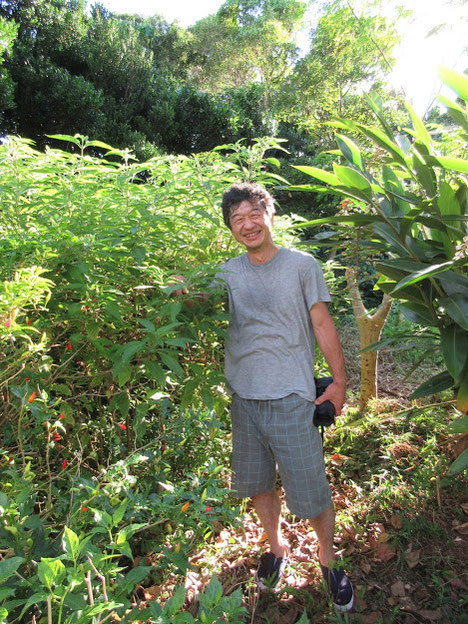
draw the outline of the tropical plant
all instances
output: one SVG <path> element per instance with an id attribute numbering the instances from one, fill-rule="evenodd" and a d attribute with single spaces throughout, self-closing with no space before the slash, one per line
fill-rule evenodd
<path id="1" fill-rule="evenodd" d="M 379 255 L 375 265 L 380 276 L 376 287 L 399 301 L 402 312 L 420 327 L 411 337 L 429 341 L 442 355 L 446 370 L 428 380 L 412 393 L 412 399 L 453 388 L 457 396 L 457 408 L 462 412 L 468 412 L 468 279 L 466 275 L 468 242 L 466 223 L 468 210 L 467 159 L 443 156 L 439 153 L 438 143 L 408 103 L 407 108 L 413 126 L 396 134 L 387 124 L 380 102 L 369 99 L 369 104 L 380 123 L 380 129 L 344 119 L 333 123 L 334 127 L 365 138 L 377 148 L 381 164 L 377 170 L 367 165 L 364 154 L 349 136 L 336 134 L 340 160 L 334 163 L 332 172 L 310 167 L 298 167 L 301 171 L 325 184 L 294 187 L 298 190 L 332 191 L 351 200 L 342 213 L 334 217 L 312 221 L 304 225 L 330 224 L 356 228 L 365 228 L 368 235 L 359 244 Z M 463 100 L 468 101 L 468 78 L 447 69 L 440 69 L 442 78 Z M 444 98 L 444 103 L 466 141 L 468 134 L 467 107 Z M 467 465 L 468 450 L 452 468 L 457 471 Z M 328 242 L 339 237 L 336 232 L 329 234 Z M 399 335 L 398 340 L 409 337 Z"/>

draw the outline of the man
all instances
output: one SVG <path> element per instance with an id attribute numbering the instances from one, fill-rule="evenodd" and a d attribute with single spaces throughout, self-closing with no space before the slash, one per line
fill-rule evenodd
<path id="1" fill-rule="evenodd" d="M 313 420 L 315 406 L 327 400 L 331 401 L 338 416 L 345 400 L 346 380 L 343 354 L 336 329 L 328 311 L 329 294 L 318 262 L 310 254 L 278 247 L 272 240 L 272 229 L 275 211 L 273 197 L 258 184 L 243 183 L 234 185 L 224 193 L 222 201 L 223 218 L 235 239 L 246 248 L 246 253 L 223 264 L 216 278 L 225 282 L 229 299 L 230 321 L 225 349 L 225 375 L 232 398 L 233 493 L 240 497 L 250 497 L 267 536 L 271 550 L 262 556 L 255 578 L 260 588 L 273 587 L 279 580 L 288 561 L 289 550 L 281 535 L 281 503 L 275 488 L 277 467 L 280 475 L 288 507 L 296 516 L 308 519 L 316 532 L 319 544 L 319 562 L 336 608 L 341 611 L 351 610 L 353 603 L 353 588 L 343 569 L 336 565 L 333 545 L 334 531 L 334 513 L 329 486 L 326 479 L 321 439 Z M 315 339 L 322 351 L 334 380 L 315 402 L 314 363 Z"/>
<path id="2" fill-rule="evenodd" d="M 225 282 L 229 297 L 230 319 L 225 358 L 226 378 L 232 397 L 233 457 L 233 492 L 240 497 L 250 497 L 268 538 L 270 551 L 262 557 L 256 577 L 261 589 L 278 582 L 288 559 L 288 548 L 280 535 L 281 503 L 275 488 L 277 466 L 290 511 L 301 518 L 307 518 L 316 532 L 319 544 L 319 562 L 337 609 L 345 612 L 353 606 L 353 589 L 348 577 L 336 563 L 333 546 L 334 528 L 334 513 L 329 486 L 326 480 L 321 439 L 313 420 L 315 395 L 314 372 L 315 339 L 326 360 L 334 380 L 315 404 L 330 400 L 339 416 L 345 399 L 346 379 L 343 354 L 337 332 L 328 310 L 329 295 L 319 263 L 309 254 L 278 247 L 272 240 L 272 231 L 275 211 L 273 197 L 257 184 L 242 183 L 234 185 L 224 193 L 222 201 L 223 218 L 235 239 L 246 248 L 246 253 L 225 263 L 217 277 Z"/>

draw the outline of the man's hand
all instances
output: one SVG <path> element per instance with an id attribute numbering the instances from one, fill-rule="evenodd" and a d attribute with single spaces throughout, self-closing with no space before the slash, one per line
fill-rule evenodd
<path id="1" fill-rule="evenodd" d="M 317 406 L 323 403 L 328 400 L 333 404 L 335 408 L 335 413 L 337 417 L 341 414 L 341 410 L 345 401 L 346 389 L 346 385 L 338 382 L 333 382 L 327 387 L 325 391 L 321 396 L 316 399 L 315 403 Z"/>
<path id="2" fill-rule="evenodd" d="M 328 310 L 328 304 L 325 302 L 317 302 L 310 310 L 310 316 L 313 327 L 315 337 L 321 351 L 325 358 L 334 381 L 316 401 L 316 405 L 319 405 L 328 399 L 334 404 L 336 415 L 339 416 L 345 400 L 346 388 L 346 376 L 343 353 L 338 335 L 334 324 Z"/>

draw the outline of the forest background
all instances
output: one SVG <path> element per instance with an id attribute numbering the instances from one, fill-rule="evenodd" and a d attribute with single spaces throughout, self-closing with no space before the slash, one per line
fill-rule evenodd
<path id="1" fill-rule="evenodd" d="M 466 78 L 446 70 L 442 75 L 458 99 L 443 99 L 422 120 L 386 82 L 404 13 L 384 17 L 378 2 L 356 8 L 347 2 L 317 3 L 317 22 L 310 33 L 309 49 L 300 52 L 295 41 L 306 6 L 297 0 L 226 1 L 218 12 L 185 29 L 158 16 L 114 15 L 98 4 L 89 8 L 82 2 L 0 1 L 0 79 L 2 282 L 0 305 L 2 416 L 0 517 L 0 613 L 4 622 L 100 623 L 108 620 L 174 622 L 320 622 L 350 619 L 330 612 L 313 560 L 315 539 L 304 522 L 287 515 L 285 528 L 296 562 L 279 594 L 258 595 L 250 579 L 263 540 L 251 510 L 229 498 L 229 416 L 221 366 L 226 313 L 221 295 L 216 305 L 189 310 L 171 296 L 173 274 L 184 273 L 193 293 L 207 287 L 221 261 L 238 252 L 222 224 L 218 207 L 222 190 L 238 179 L 255 180 L 273 189 L 278 201 L 277 242 L 310 249 L 323 263 L 347 357 L 350 386 L 349 405 L 339 426 L 326 433 L 325 450 L 338 513 L 338 546 L 359 592 L 354 622 L 465 621 L 463 538 L 467 530 L 463 495 L 466 435 L 467 365 L 466 194 Z M 381 371 L 364 396 L 359 349 L 380 339 Z M 361 356 L 375 372 L 375 350 Z M 325 363 L 318 357 L 317 374 L 327 373 Z M 379 322 L 371 340 L 366 328 Z"/>

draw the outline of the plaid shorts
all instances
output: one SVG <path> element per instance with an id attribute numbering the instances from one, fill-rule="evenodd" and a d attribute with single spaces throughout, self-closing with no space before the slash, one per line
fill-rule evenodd
<path id="1" fill-rule="evenodd" d="M 232 492 L 239 497 L 250 497 L 273 490 L 276 482 L 276 469 L 278 469 L 286 497 L 287 506 L 292 513 L 302 518 L 312 518 L 318 516 L 331 505 L 331 492 L 326 478 L 321 437 L 313 422 L 314 404 L 296 394 L 292 394 L 280 399 L 268 400 L 243 399 L 234 393 L 232 401 L 233 473 Z"/>

